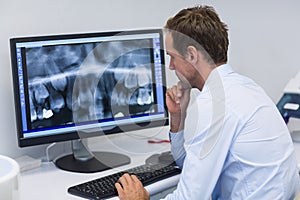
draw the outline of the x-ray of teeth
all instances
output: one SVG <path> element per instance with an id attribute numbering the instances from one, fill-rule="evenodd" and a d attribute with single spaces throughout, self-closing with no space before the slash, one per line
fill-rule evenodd
<path id="1" fill-rule="evenodd" d="M 47 46 L 27 49 L 26 54 L 27 74 L 29 81 L 29 92 L 28 97 L 31 107 L 30 111 L 32 128 L 44 127 L 56 125 L 60 125 L 106 119 L 117 117 L 128 117 L 138 114 L 154 112 L 153 108 L 154 100 L 153 94 L 152 65 L 152 53 L 150 40 L 141 40 L 137 41 L 118 41 L 98 43 L 69 45 Z"/>

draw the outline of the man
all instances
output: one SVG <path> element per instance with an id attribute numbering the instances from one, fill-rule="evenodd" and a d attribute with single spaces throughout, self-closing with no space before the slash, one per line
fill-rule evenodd
<path id="1" fill-rule="evenodd" d="M 170 59 L 170 69 L 174 70 L 180 81 L 177 85 L 167 90 L 167 106 L 170 113 L 170 129 L 171 149 L 178 166 L 182 168 L 181 176 L 176 190 L 164 199 L 172 199 L 218 199 L 293 199 L 300 188 L 297 165 L 292 142 L 287 128 L 275 105 L 260 87 L 251 80 L 234 72 L 227 62 L 228 38 L 227 27 L 220 19 L 212 7 L 204 6 L 199 6 L 192 8 L 184 9 L 167 21 L 166 49 Z M 149 199 L 149 194 L 143 187 L 140 181 L 134 176 L 126 174 L 120 178 L 116 186 L 121 200 L 132 199 Z M 188 106 L 196 105 L 197 113 L 196 123 L 188 121 Z M 200 91 L 195 100 L 190 99 L 190 93 L 192 88 Z"/>

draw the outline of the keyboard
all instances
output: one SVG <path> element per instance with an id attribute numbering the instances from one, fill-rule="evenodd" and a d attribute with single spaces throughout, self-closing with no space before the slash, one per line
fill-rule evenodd
<path id="1" fill-rule="evenodd" d="M 123 171 L 119 172 L 103 177 L 70 187 L 68 190 L 69 193 L 74 195 L 89 199 L 96 199 L 96 200 L 109 198 L 117 195 L 117 191 L 114 185 L 123 174 L 127 173 L 136 175 L 143 184 L 145 186 L 164 179 L 181 173 L 181 170 L 177 167 L 175 163 L 169 165 L 159 164 L 146 164 L 142 165 Z"/>

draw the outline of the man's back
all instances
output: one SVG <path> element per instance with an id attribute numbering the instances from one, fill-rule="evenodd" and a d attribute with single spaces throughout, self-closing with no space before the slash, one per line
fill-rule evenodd
<path id="1" fill-rule="evenodd" d="M 297 164 L 294 152 L 294 148 L 287 128 L 274 104 L 259 86 L 249 79 L 234 73 L 224 73 L 222 76 L 225 95 L 226 118 L 234 118 L 236 128 L 235 133 L 232 137 L 232 142 L 216 187 L 214 191 L 214 197 L 222 199 L 288 199 L 294 196 L 299 189 L 299 181 Z M 231 124 L 225 123 L 226 126 Z"/>

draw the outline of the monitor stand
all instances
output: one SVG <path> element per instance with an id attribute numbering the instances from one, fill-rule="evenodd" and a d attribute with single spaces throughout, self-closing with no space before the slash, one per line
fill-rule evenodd
<path id="1" fill-rule="evenodd" d="M 77 140 L 72 141 L 72 149 L 73 153 L 68 155 L 63 156 L 59 158 L 55 161 L 55 165 L 60 169 L 72 172 L 87 173 L 91 173 L 98 172 L 114 168 L 120 166 L 125 165 L 130 163 L 130 158 L 127 156 L 122 154 L 110 152 L 91 152 L 85 148 L 84 142 L 85 144 L 87 139 L 83 139 Z"/>

